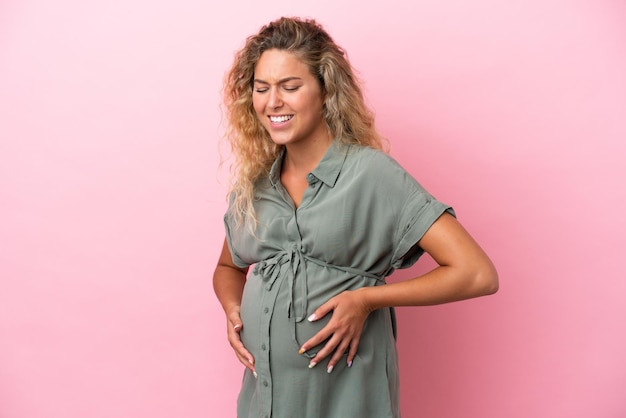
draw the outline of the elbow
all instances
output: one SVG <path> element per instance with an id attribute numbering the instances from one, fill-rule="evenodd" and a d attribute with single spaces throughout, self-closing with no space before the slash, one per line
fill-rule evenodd
<path id="1" fill-rule="evenodd" d="M 481 286 L 484 296 L 492 295 L 497 292 L 500 287 L 500 282 L 498 278 L 498 273 L 492 263 L 488 263 L 490 264 L 481 275 Z"/>
<path id="2" fill-rule="evenodd" d="M 476 277 L 475 282 L 477 289 L 478 296 L 485 296 L 495 294 L 499 289 L 499 281 L 498 274 L 494 266 L 490 262 L 485 266 L 477 273 Z"/>

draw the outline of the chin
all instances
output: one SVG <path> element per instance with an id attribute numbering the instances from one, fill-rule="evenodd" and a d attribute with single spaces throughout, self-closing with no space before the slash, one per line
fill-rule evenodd
<path id="1" fill-rule="evenodd" d="M 285 145 L 289 144 L 293 142 L 291 139 L 291 138 L 280 137 L 270 136 L 272 141 L 273 142 L 277 145 Z"/>

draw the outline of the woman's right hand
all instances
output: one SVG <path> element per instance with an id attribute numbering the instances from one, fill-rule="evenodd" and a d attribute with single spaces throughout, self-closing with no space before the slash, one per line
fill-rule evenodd
<path id="1" fill-rule="evenodd" d="M 239 312 L 232 312 L 227 317 L 227 326 L 228 340 L 236 355 L 240 362 L 256 376 L 254 365 L 254 359 L 250 352 L 245 347 L 241 339 L 240 333 L 243 328 L 243 324 L 240 317 Z"/>

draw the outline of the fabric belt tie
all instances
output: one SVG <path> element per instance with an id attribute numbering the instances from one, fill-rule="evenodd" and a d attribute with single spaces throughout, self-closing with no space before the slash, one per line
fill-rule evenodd
<path id="1" fill-rule="evenodd" d="M 278 253 L 273 257 L 259 262 L 256 265 L 253 272 L 260 275 L 266 283 L 266 289 L 270 291 L 283 270 L 283 266 L 290 266 L 285 271 L 289 273 L 289 279 L 288 283 L 289 287 L 290 300 L 289 313 L 290 317 L 294 317 L 296 322 L 301 322 L 305 318 L 308 307 L 308 290 L 306 270 L 303 268 L 303 277 L 298 280 L 298 285 L 296 286 L 296 279 L 298 271 L 304 257 L 298 246 L 294 245 L 290 250 L 282 251 Z M 297 290 L 300 294 L 299 303 L 296 308 L 295 303 L 298 299 L 296 295 Z"/>

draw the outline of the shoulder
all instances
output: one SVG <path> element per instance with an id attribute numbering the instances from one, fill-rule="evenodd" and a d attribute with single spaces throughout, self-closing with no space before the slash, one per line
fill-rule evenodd
<path id="1" fill-rule="evenodd" d="M 407 181 L 411 182 L 416 180 L 390 155 L 381 150 L 371 148 L 364 146 L 356 146 L 352 145 L 347 153 L 346 160 L 346 168 L 354 174 L 357 174 L 365 179 L 375 179 L 379 182 L 388 182 Z"/>
<path id="2" fill-rule="evenodd" d="M 376 168 L 386 170 L 398 170 L 405 171 L 393 157 L 381 150 L 371 148 L 366 146 L 352 145 L 348 151 L 346 160 L 349 164 L 356 165 L 361 165 L 372 168 Z"/>

